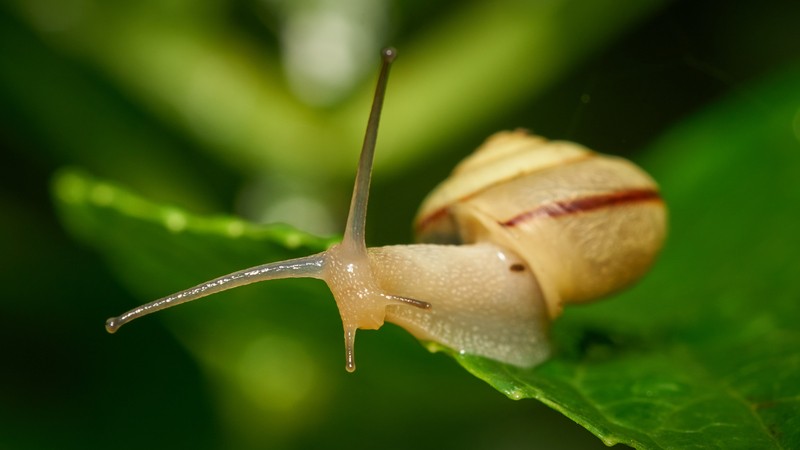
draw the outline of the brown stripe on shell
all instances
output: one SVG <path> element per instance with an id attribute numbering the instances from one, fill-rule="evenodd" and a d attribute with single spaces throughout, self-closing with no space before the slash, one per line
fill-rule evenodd
<path id="1" fill-rule="evenodd" d="M 535 173 L 550 170 L 557 167 L 580 162 L 598 156 L 598 154 L 586 148 L 585 153 L 569 160 L 558 161 L 552 165 L 539 166 L 532 170 L 521 170 L 508 177 L 498 179 L 491 183 L 481 187 L 457 199 L 455 203 L 463 202 L 467 201 L 500 184 L 507 182 L 509 179 L 518 178 L 531 175 Z M 415 228 L 418 234 L 420 233 L 433 223 L 448 215 L 449 205 L 441 207 L 422 218 L 416 223 Z M 463 173 L 456 175 L 463 176 Z"/>
<path id="2" fill-rule="evenodd" d="M 500 224 L 507 227 L 515 226 L 523 222 L 539 217 L 556 217 L 599 209 L 618 205 L 649 201 L 661 201 L 660 195 L 657 190 L 647 189 L 640 189 L 636 190 L 629 190 L 597 195 L 546 204 L 529 211 L 526 211 Z"/>

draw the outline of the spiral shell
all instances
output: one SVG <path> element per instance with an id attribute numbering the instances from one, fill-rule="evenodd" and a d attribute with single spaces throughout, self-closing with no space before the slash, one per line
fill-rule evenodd
<path id="1" fill-rule="evenodd" d="M 587 302 L 621 289 L 641 277 L 651 264 L 662 246 L 666 233 L 666 211 L 655 181 L 636 165 L 622 158 L 598 154 L 578 144 L 562 141 L 552 141 L 519 130 L 493 134 L 476 151 L 457 166 L 450 177 L 440 184 L 424 201 L 415 220 L 415 229 L 418 241 L 429 243 L 463 243 L 490 242 L 516 252 L 530 267 L 542 287 L 550 316 L 558 317 L 564 304 Z"/>

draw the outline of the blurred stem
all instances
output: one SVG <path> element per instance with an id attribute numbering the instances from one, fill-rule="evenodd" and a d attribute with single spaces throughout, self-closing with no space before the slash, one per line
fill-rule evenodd
<path id="1" fill-rule="evenodd" d="M 526 1 L 504 0 L 493 2 L 474 2 L 461 10 L 447 23 L 416 39 L 413 45 L 401 49 L 389 91 L 376 164 L 403 165 L 422 158 L 451 142 L 455 136 L 486 123 L 508 110 L 529 101 L 591 52 L 601 48 L 626 29 L 667 2 L 663 0 L 636 2 L 558 0 L 550 1 Z M 367 103 L 365 98 L 350 106 L 342 123 L 358 123 L 349 117 L 364 113 L 352 108 Z M 535 127 L 535 124 L 509 123 L 508 128 Z"/>
<path id="2" fill-rule="evenodd" d="M 156 113 L 180 126 L 224 159 L 246 172 L 261 168 L 305 174 L 310 179 L 351 172 L 367 116 L 372 79 L 365 83 L 363 90 L 335 111 L 324 113 L 303 105 L 288 93 L 278 68 L 278 55 L 265 55 L 262 49 L 255 50 L 236 33 L 206 21 L 166 14 L 158 6 L 108 6 L 94 3 L 73 25 L 59 32 L 57 43 L 105 70 L 146 102 Z M 465 129 L 469 129 L 532 97 L 592 50 L 600 48 L 620 33 L 667 1 L 659 0 L 633 2 L 560 0 L 530 2 L 505 0 L 468 3 L 431 31 L 399 49 L 401 55 L 389 91 L 376 167 L 404 165 L 424 157 Z M 40 17 L 20 0 L 19 9 L 36 29 L 43 33 Z M 512 127 L 534 124 L 508 124 Z"/>
<path id="3" fill-rule="evenodd" d="M 155 199 L 177 203 L 198 211 L 217 210 L 219 197 L 209 186 L 208 180 L 198 177 L 195 165 L 185 160 L 181 145 L 119 98 L 110 88 L 71 62 L 57 57 L 21 25 L 0 12 L 0 115 L 14 138 L 22 142 L 14 151 L 26 152 L 23 157 L 47 170 L 60 165 L 77 164 L 105 177 L 120 181 Z M 29 153 L 31 148 L 42 151 L 43 155 Z"/>

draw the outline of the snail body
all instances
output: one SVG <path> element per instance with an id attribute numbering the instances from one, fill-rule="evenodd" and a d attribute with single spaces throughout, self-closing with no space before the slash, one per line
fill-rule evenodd
<path id="1" fill-rule="evenodd" d="M 493 135 L 457 168 L 423 203 L 414 224 L 419 244 L 365 248 L 364 232 L 371 168 L 381 107 L 394 49 L 386 49 L 362 152 L 343 242 L 315 255 L 258 266 L 229 274 L 139 307 L 106 322 L 106 329 L 112 333 L 130 320 L 214 293 L 259 281 L 283 278 L 306 277 L 323 279 L 332 291 L 343 321 L 347 371 L 355 370 L 354 342 L 357 329 L 378 329 L 387 321 L 400 325 L 420 340 L 435 342 L 461 353 L 478 355 L 528 368 L 546 359 L 550 352 L 547 335 L 550 322 L 560 315 L 563 304 L 588 302 L 625 287 L 641 277 L 658 253 L 665 235 L 666 212 L 654 181 L 635 165 L 623 159 L 600 155 L 573 143 L 546 140 L 523 131 L 503 132 Z"/>

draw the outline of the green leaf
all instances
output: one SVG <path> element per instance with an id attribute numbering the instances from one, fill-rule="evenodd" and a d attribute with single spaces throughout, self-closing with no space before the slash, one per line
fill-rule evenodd
<path id="1" fill-rule="evenodd" d="M 126 281 L 145 298 L 161 295 L 223 272 L 275 260 L 281 260 L 314 253 L 324 250 L 337 240 L 316 237 L 281 224 L 258 226 L 234 217 L 224 216 L 209 217 L 193 215 L 175 207 L 157 204 L 110 183 L 95 178 L 77 169 L 68 168 L 60 171 L 55 177 L 53 188 L 62 221 L 73 234 L 102 251 Z"/>
<path id="2" fill-rule="evenodd" d="M 322 372 L 343 365 L 341 341 L 330 339 L 342 333 L 335 306 L 323 284 L 308 280 L 282 280 L 234 290 L 214 296 L 212 302 L 201 301 L 181 308 L 177 315 L 168 310 L 158 316 L 168 321 L 171 331 L 220 383 L 221 398 L 249 400 L 239 403 L 255 408 L 257 415 L 235 411 L 237 426 L 274 434 L 281 424 L 300 422 L 308 410 L 319 409 L 328 399 L 322 394 L 329 385 Z M 319 252 L 331 245 L 336 240 L 314 237 L 285 225 L 257 226 L 234 217 L 200 217 L 171 206 L 156 204 L 124 189 L 75 169 L 62 169 L 54 178 L 53 191 L 62 221 L 71 233 L 100 251 L 124 283 L 144 302 L 242 268 Z M 117 315 L 136 305 L 120 305 L 113 299 L 109 299 L 108 316 Z M 250 419 L 271 422 L 274 426 L 256 426 Z M 137 325 L 117 334 L 135 334 Z M 314 354 L 327 344 L 330 348 L 321 355 Z M 102 330 L 102 317 L 97 317 L 97 330 Z"/>
<path id="3" fill-rule="evenodd" d="M 800 303 L 798 240 L 800 217 L 800 72 L 794 71 L 770 81 L 758 89 L 745 91 L 686 122 L 655 144 L 644 164 L 661 184 L 671 215 L 671 233 L 665 252 L 652 273 L 636 287 L 615 299 L 580 308 L 569 308 L 554 325 L 553 336 L 559 351 L 553 359 L 530 371 L 470 356 L 454 356 L 465 368 L 512 398 L 537 398 L 589 429 L 607 444 L 623 443 L 639 448 L 798 448 L 800 444 Z"/>
<path id="4" fill-rule="evenodd" d="M 800 333 L 796 324 L 800 318 L 796 226 L 800 217 L 800 191 L 796 179 L 800 167 L 798 107 L 800 103 L 800 72 L 793 72 L 712 108 L 667 135 L 651 149 L 643 164 L 659 180 L 671 212 L 671 236 L 662 258 L 645 281 L 615 299 L 580 308 L 569 308 L 552 328 L 557 353 L 549 362 L 528 371 L 468 355 L 453 355 L 462 366 L 513 399 L 537 398 L 581 424 L 610 445 L 619 442 L 641 448 L 788 448 L 800 446 Z M 54 191 L 62 218 L 72 232 L 104 253 L 124 281 L 145 301 L 246 266 L 313 253 L 328 247 L 334 240 L 317 238 L 284 226 L 259 227 L 231 217 L 198 217 L 173 207 L 154 204 L 113 185 L 74 170 L 64 170 L 55 178 Z M 340 326 L 324 286 L 304 280 L 283 280 L 218 295 L 228 307 L 204 303 L 161 314 L 182 342 L 205 365 L 235 384 L 263 387 L 251 374 L 284 373 L 295 389 L 270 392 L 275 417 L 257 420 L 278 423 L 289 414 L 301 416 L 323 400 L 307 392 L 321 392 L 319 381 L 341 355 L 314 348 Z M 261 365 L 247 372 L 236 371 L 255 336 L 264 336 L 257 349 L 281 347 L 288 350 L 267 356 L 282 367 L 267 371 Z M 280 311 L 295 308 L 300 301 L 304 316 L 295 318 Z M 251 297 L 269 297 L 276 301 L 257 301 Z"/>

